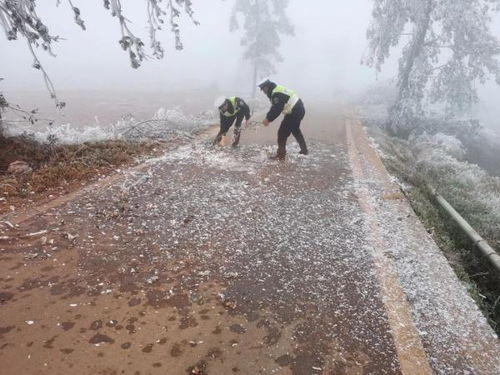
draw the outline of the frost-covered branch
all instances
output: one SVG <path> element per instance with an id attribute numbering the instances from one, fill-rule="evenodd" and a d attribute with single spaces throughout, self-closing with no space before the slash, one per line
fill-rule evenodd
<path id="1" fill-rule="evenodd" d="M 28 48 L 34 60 L 32 66 L 41 72 L 43 77 L 44 83 L 51 97 L 55 102 L 57 108 L 61 109 L 65 107 L 66 104 L 58 99 L 56 91 L 52 81 L 38 58 L 34 50 L 32 42 L 28 39 Z"/>
<path id="2" fill-rule="evenodd" d="M 154 57 L 160 59 L 164 57 L 164 50 L 161 44 L 157 38 L 157 32 L 161 30 L 166 18 L 168 17 L 171 31 L 174 35 L 175 39 L 175 47 L 178 51 L 183 49 L 180 30 L 179 21 L 183 10 L 196 26 L 198 23 L 194 18 L 194 13 L 191 0 L 169 0 L 165 1 L 159 0 L 146 0 L 146 4 L 148 19 L 150 42 Z M 142 61 L 148 57 L 145 51 L 143 42 L 129 27 L 130 21 L 123 15 L 121 0 L 104 0 L 104 4 L 105 8 L 111 11 L 112 16 L 118 19 L 122 36 L 119 42 L 123 50 L 128 52 L 132 67 L 136 68 L 140 67 Z"/>
<path id="3" fill-rule="evenodd" d="M 391 110 L 389 127 L 395 133 L 406 137 L 417 124 L 416 119 L 425 113 L 424 101 L 445 104 L 447 116 L 461 115 L 478 101 L 476 82 L 484 83 L 488 79 L 492 78 L 500 83 L 500 41 L 491 31 L 492 15 L 499 10 L 500 0 L 457 0 L 451 1 L 429 0 L 374 0 L 372 24 L 368 30 L 367 35 L 369 41 L 370 53 L 365 62 L 379 71 L 390 55 L 393 49 L 401 44 L 401 36 L 410 35 L 409 41 L 402 50 L 399 67 L 398 85 L 399 95 Z"/>
<path id="4" fill-rule="evenodd" d="M 81 14 L 79 8 L 75 7 L 72 1 L 73 0 L 68 0 L 68 2 L 74 13 L 74 20 L 76 24 L 82 28 L 82 30 L 86 30 L 86 28 L 83 19 L 81 18 Z"/>
<path id="5" fill-rule="evenodd" d="M 146 56 L 144 49 L 144 44 L 141 39 L 135 36 L 128 26 L 130 22 L 123 14 L 120 0 L 104 0 L 104 4 L 105 8 L 111 11 L 111 15 L 119 20 L 121 35 L 119 42 L 123 50 L 128 52 L 131 64 L 133 68 L 138 68 Z"/>
<path id="6" fill-rule="evenodd" d="M 8 40 L 26 39 L 29 50 L 33 57 L 33 67 L 40 71 L 47 89 L 59 108 L 64 107 L 64 103 L 58 100 L 54 86 L 36 54 L 36 49 L 41 48 L 52 56 L 56 56 L 52 51 L 53 43 L 58 41 L 61 37 L 52 35 L 44 21 L 36 12 L 36 7 L 40 0 L 0 0 L 0 26 L 3 30 Z M 179 23 L 179 19 L 184 12 L 197 26 L 198 22 L 194 18 L 193 4 L 191 0 L 146 0 L 151 47 L 155 58 L 160 59 L 164 57 L 164 50 L 157 38 L 157 32 L 165 22 L 166 17 L 170 24 L 170 28 L 175 37 L 175 47 L 178 51 L 183 48 Z M 147 56 L 142 40 L 130 28 L 130 22 L 123 13 L 120 0 L 103 0 L 105 8 L 111 11 L 112 16 L 118 19 L 121 35 L 119 43 L 123 50 L 127 51 L 133 68 L 138 68 Z M 74 4 L 73 0 L 65 0 L 72 10 L 75 23 L 83 30 L 87 30 L 79 8 Z M 60 5 L 62 1 L 56 0 L 56 6 Z"/>
<path id="7" fill-rule="evenodd" d="M 19 105 L 13 104 L 7 101 L 2 92 L 0 92 L 0 135 L 2 135 L 5 128 L 3 123 L 28 123 L 32 125 L 41 122 L 45 123 L 49 126 L 53 125 L 54 121 L 49 119 L 40 118 L 38 115 L 38 109 L 29 110 L 29 111 L 22 108 Z M 9 119 L 7 120 L 4 115 L 9 114 Z"/>
<path id="8" fill-rule="evenodd" d="M 33 62 L 32 66 L 36 69 L 41 71 L 44 82 L 51 96 L 54 100 L 58 108 L 63 108 L 65 103 L 58 100 L 54 86 L 47 73 L 43 67 L 35 51 L 35 49 L 40 47 L 52 56 L 56 56 L 52 51 L 52 43 L 57 41 L 61 38 L 51 35 L 48 28 L 37 14 L 36 9 L 36 2 L 33 0 L 2 0 L 0 3 L 0 23 L 6 34 L 7 40 L 16 40 L 20 37 L 25 39 L 29 50 L 33 58 Z"/>

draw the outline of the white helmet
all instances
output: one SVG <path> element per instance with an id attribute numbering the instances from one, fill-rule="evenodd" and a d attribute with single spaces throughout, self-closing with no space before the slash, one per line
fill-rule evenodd
<path id="1" fill-rule="evenodd" d="M 226 97 L 222 96 L 219 97 L 215 100 L 214 105 L 215 108 L 219 108 L 225 103 L 226 99 Z"/>

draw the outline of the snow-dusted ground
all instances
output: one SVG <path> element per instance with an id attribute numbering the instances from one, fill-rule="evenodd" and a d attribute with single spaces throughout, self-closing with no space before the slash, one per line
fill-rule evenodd
<path id="1" fill-rule="evenodd" d="M 492 374 L 500 372 L 500 348 L 497 337 L 467 292 L 466 288 L 457 278 L 441 251 L 420 222 L 395 183 L 375 155 L 375 148 L 370 143 L 358 126 L 358 140 L 352 153 L 354 158 L 358 158 L 359 168 L 355 173 L 358 194 L 365 197 L 371 209 L 367 221 L 377 221 L 383 247 L 383 257 L 388 259 L 398 276 L 399 281 L 409 303 L 414 323 L 428 356 L 433 371 L 442 374 L 456 373 L 465 374 L 477 373 Z"/>
<path id="2" fill-rule="evenodd" d="M 3 227 L 0 264 L 3 294 L 1 342 L 7 344 L 0 352 L 0 361 L 10 364 L 8 375 L 47 366 L 52 373 L 67 373 L 72 363 L 87 373 L 147 369 L 153 373 L 186 373 L 195 362 L 208 373 L 279 374 L 305 375 L 339 373 L 396 374 L 414 358 L 403 358 L 406 343 L 389 308 L 402 305 L 411 320 L 407 331 L 424 350 L 424 359 L 437 374 L 495 373 L 499 369 L 497 340 L 443 259 L 434 260 L 439 251 L 426 234 L 413 229 L 418 224 L 397 200 L 385 196 L 385 182 L 363 162 L 355 173 L 345 139 L 343 121 L 324 119 L 305 123 L 326 129 L 316 141 L 308 138 L 312 155 L 300 158 L 296 144 L 289 147 L 290 157 L 286 163 L 268 161 L 269 146 L 251 142 L 248 132 L 240 149 L 213 149 L 203 137 L 182 143 L 177 149 L 148 162 L 143 169 L 131 171 L 118 183 L 104 191 L 98 190 L 17 228 Z M 404 291 L 403 301 L 389 302 L 393 288 Z M 57 324 L 64 322 L 77 325 L 63 332 Z M 45 229 L 44 238 L 22 236 Z M 388 247 L 374 246 L 373 239 L 379 237 Z M 394 276 L 392 287 L 380 281 Z M 47 346 L 58 349 L 45 357 Z M 392 268 L 379 267 L 383 258 Z M 373 236 L 373 222 L 381 236 Z M 78 318 L 72 308 L 80 308 Z M 33 354 L 32 362 L 24 360 Z"/>

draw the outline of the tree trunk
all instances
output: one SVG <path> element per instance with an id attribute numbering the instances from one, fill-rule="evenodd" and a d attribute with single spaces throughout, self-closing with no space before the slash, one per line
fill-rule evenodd
<path id="1" fill-rule="evenodd" d="M 259 71 L 258 62 L 259 56 L 255 56 L 254 63 L 253 81 L 252 90 L 252 100 L 255 101 L 257 92 L 257 82 L 260 77 L 258 75 Z M 260 44 L 260 40 L 259 42 L 260 36 L 260 13 L 259 0 L 255 0 L 256 23 L 256 43 L 257 49 Z M 258 50 L 257 53 L 258 55 Z"/>
<path id="2" fill-rule="evenodd" d="M 258 69 L 258 64 L 256 61 L 254 64 L 253 80 L 252 89 L 252 100 L 255 100 L 256 98 L 257 91 Z"/>
<path id="3" fill-rule="evenodd" d="M 414 126 L 415 114 L 413 108 L 408 107 L 407 100 L 415 99 L 416 93 L 412 91 L 410 80 L 414 67 L 416 61 L 421 55 L 429 28 L 431 19 L 431 15 L 434 5 L 435 0 L 426 0 L 425 10 L 417 22 L 414 35 L 408 52 L 405 61 L 400 63 L 400 70 L 398 84 L 399 91 L 397 99 L 390 111 L 390 115 L 389 132 L 400 137 L 407 138 L 411 130 Z"/>

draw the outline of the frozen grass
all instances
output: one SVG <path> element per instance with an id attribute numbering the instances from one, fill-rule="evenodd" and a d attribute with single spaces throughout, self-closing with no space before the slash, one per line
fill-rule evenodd
<path id="1" fill-rule="evenodd" d="M 37 124 L 21 126 L 9 123 L 0 138 L 0 197 L 4 204 L 0 207 L 0 211 L 5 211 L 11 205 L 24 204 L 23 200 L 36 201 L 48 194 L 69 192 L 84 184 L 110 172 L 123 165 L 129 165 L 142 156 L 156 156 L 164 150 L 167 141 L 189 137 L 192 132 L 202 129 L 213 121 L 214 114 L 209 112 L 196 116 L 185 115 L 178 108 L 169 110 L 159 109 L 151 120 L 139 122 L 132 118 L 124 118 L 115 124 L 107 126 L 91 126 L 80 129 L 65 124 L 42 128 Z M 17 178 L 5 174 L 9 164 L 18 160 L 26 161 L 34 170 L 32 175 Z"/>
<path id="2" fill-rule="evenodd" d="M 4 174 L 0 176 L 0 195 L 5 203 L 18 205 L 25 198 L 35 201 L 49 193 L 69 192 L 84 183 L 109 173 L 121 166 L 133 163 L 139 156 L 159 154 L 164 148 L 165 144 L 155 141 L 137 141 L 113 140 L 83 143 L 78 145 L 49 145 L 38 142 L 33 137 L 25 136 L 0 138 L 0 164 L 4 173 L 9 163 L 16 160 L 25 160 L 35 169 L 30 176 L 15 177 Z"/>
<path id="3" fill-rule="evenodd" d="M 486 315 L 496 332 L 500 332 L 500 291 L 499 278 L 486 262 L 477 252 L 461 232 L 433 202 L 425 186 L 426 182 L 432 184 L 482 236 L 486 238 L 491 245 L 500 251 L 500 178 L 492 176 L 478 166 L 465 161 L 469 149 L 456 137 L 439 133 L 433 135 L 422 134 L 407 141 L 387 136 L 381 129 L 378 122 L 365 120 L 369 132 L 377 146 L 386 166 L 392 174 L 399 179 L 416 212 L 424 223 L 428 231 L 432 233 L 459 277 L 466 285 L 471 294 Z"/>

